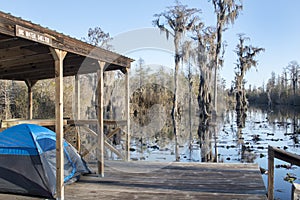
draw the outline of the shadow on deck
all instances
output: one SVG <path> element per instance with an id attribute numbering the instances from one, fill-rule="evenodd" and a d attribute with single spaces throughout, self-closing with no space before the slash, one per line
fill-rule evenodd
<path id="1" fill-rule="evenodd" d="M 265 187 L 257 164 L 236 164 L 214 163 L 184 163 L 174 162 L 170 163 L 148 162 L 107 161 L 105 168 L 105 177 L 99 177 L 96 173 L 81 177 L 80 181 L 69 185 L 65 185 L 65 199 L 67 200 L 116 199 L 157 199 L 161 200 L 166 199 L 170 200 L 179 199 L 186 199 L 190 200 L 197 199 L 244 199 L 267 199 Z M 40 199 L 38 198 L 26 197 L 16 195 L 0 194 L 0 199 L 19 200 Z"/>
<path id="2" fill-rule="evenodd" d="M 170 163 L 166 164 L 150 162 L 126 162 L 112 161 L 107 163 L 105 177 L 99 177 L 96 175 L 83 176 L 79 182 L 66 186 L 65 195 L 66 199 L 160 199 L 253 199 L 266 199 L 266 190 L 258 166 L 254 164 L 235 164 L 213 163 Z"/>

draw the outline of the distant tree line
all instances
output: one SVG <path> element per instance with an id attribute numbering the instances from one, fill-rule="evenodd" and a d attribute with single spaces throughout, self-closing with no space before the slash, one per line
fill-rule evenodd
<path id="1" fill-rule="evenodd" d="M 300 106 L 300 92 L 299 88 L 300 78 L 300 67 L 297 61 L 291 61 L 287 66 L 283 68 L 282 74 L 277 74 L 274 72 L 271 73 L 271 78 L 268 79 L 267 83 L 259 87 L 253 86 L 253 88 L 250 84 L 248 91 L 248 97 L 249 103 L 253 105 L 258 104 L 263 104 L 267 105 L 271 108 L 272 106 L 281 105 L 291 105 Z"/>

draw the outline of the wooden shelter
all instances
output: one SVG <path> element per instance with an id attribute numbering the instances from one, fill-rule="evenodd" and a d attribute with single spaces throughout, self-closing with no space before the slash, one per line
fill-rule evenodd
<path id="1" fill-rule="evenodd" d="M 79 119 L 79 83 L 78 75 L 87 73 L 98 72 L 99 77 L 98 86 L 98 118 L 100 129 L 100 133 L 98 133 L 98 148 L 100 149 L 98 157 L 99 169 L 99 174 L 103 174 L 103 146 L 104 142 L 103 129 L 103 74 L 105 71 L 120 70 L 125 74 L 126 83 L 125 85 L 127 93 L 124 98 L 126 99 L 126 109 L 127 137 L 126 143 L 129 147 L 129 77 L 128 73 L 132 59 L 126 57 L 113 52 L 102 49 L 41 26 L 6 13 L 0 12 L 0 79 L 24 81 L 28 88 L 28 119 L 32 120 L 32 88 L 38 80 L 55 78 L 55 104 L 56 108 L 55 113 L 55 130 L 57 134 L 57 141 L 56 145 L 57 153 L 56 157 L 57 177 L 56 185 L 57 189 L 57 199 L 64 199 L 63 172 L 63 150 L 62 152 L 63 128 L 64 123 L 63 116 L 63 77 L 68 76 L 75 76 L 75 90 L 76 96 L 75 101 L 78 112 L 75 113 L 75 120 Z"/>

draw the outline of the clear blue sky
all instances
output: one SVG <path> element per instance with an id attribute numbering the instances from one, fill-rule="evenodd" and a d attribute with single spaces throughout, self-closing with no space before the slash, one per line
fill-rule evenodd
<path id="1" fill-rule="evenodd" d="M 1 2 L 0 10 L 55 30 L 79 39 L 86 36 L 88 28 L 92 27 L 99 26 L 105 31 L 110 33 L 114 37 L 133 30 L 152 27 L 153 14 L 162 12 L 168 6 L 173 5 L 174 0 L 130 0 L 126 1 L 122 0 L 101 1 L 95 0 L 78 1 L 80 0 L 67 1 L 55 0 L 42 2 L 39 0 L 10 0 Z M 290 61 L 295 60 L 300 62 L 300 26 L 299 20 L 300 0 L 243 0 L 244 10 L 234 25 L 230 27 L 224 34 L 224 38 L 227 42 L 228 46 L 226 49 L 225 62 L 224 66 L 220 73 L 226 80 L 229 86 L 234 76 L 233 70 L 236 57 L 233 51 L 238 41 L 237 34 L 244 33 L 251 38 L 251 44 L 266 48 L 265 52 L 258 56 L 259 64 L 257 70 L 252 70 L 245 76 L 249 84 L 259 86 L 270 77 L 272 70 L 277 74 L 282 72 L 283 67 L 287 66 Z M 186 0 L 182 3 L 193 7 L 200 8 L 202 12 L 201 18 L 205 21 L 207 25 L 214 25 L 215 19 L 213 14 L 212 5 L 205 0 Z"/>

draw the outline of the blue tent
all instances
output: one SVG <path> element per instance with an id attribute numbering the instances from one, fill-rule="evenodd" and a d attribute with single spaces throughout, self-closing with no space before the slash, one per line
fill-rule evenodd
<path id="1" fill-rule="evenodd" d="M 47 197 L 48 198 L 54 198 L 56 191 L 56 134 L 47 128 L 36 125 L 28 124 L 22 124 L 7 129 L 0 133 L 0 192 L 5 193 L 9 193 Z M 80 174 L 86 173 L 90 172 L 75 148 L 65 141 L 64 142 L 64 182 L 69 183 L 75 181 Z"/>

